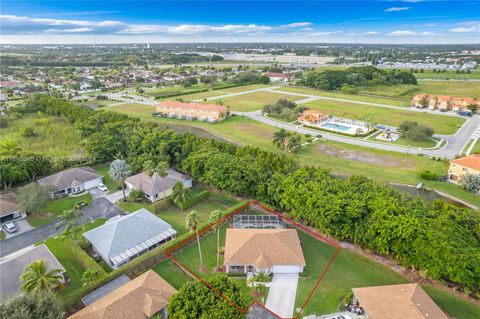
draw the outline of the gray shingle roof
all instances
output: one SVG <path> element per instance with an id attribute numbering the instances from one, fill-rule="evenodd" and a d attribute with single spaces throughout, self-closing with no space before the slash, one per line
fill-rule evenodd
<path id="1" fill-rule="evenodd" d="M 190 179 L 189 177 L 176 171 L 172 169 L 167 169 L 167 176 L 163 177 L 155 173 L 151 178 L 143 172 L 133 176 L 127 178 L 126 182 L 132 185 L 135 189 L 141 189 L 145 193 L 151 195 L 157 194 L 173 188 L 176 183 L 180 182 L 184 182 Z"/>
<path id="2" fill-rule="evenodd" d="M 0 303 L 6 300 L 7 297 L 17 293 L 21 285 L 20 279 L 19 279 L 25 268 L 29 264 L 40 259 L 44 259 L 49 270 L 56 269 L 60 269 L 65 272 L 64 268 L 46 246 L 45 244 L 41 244 L 22 253 L 14 257 L 5 260 L 0 263 Z"/>
<path id="3" fill-rule="evenodd" d="M 152 246 L 160 241 L 177 233 L 172 226 L 145 209 L 141 208 L 135 212 L 129 214 L 125 216 L 119 216 L 112 219 L 103 225 L 92 230 L 85 232 L 83 236 L 90 241 L 97 251 L 102 255 L 118 262 L 131 256 L 145 249 Z"/>
<path id="4" fill-rule="evenodd" d="M 42 186 L 51 186 L 55 187 L 59 190 L 61 190 L 69 187 L 81 185 L 85 182 L 93 180 L 103 176 L 90 167 L 74 167 L 43 178 L 38 180 L 38 184 Z"/>

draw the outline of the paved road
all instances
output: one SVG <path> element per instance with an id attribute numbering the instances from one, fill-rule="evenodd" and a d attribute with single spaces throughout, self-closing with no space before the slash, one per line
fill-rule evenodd
<path id="1" fill-rule="evenodd" d="M 266 308 L 267 308 L 282 318 L 293 318 L 297 287 L 298 284 L 299 274 L 274 274 L 272 280 L 269 291 L 266 303 Z"/>
<path id="2" fill-rule="evenodd" d="M 431 156 L 449 158 L 453 158 L 460 153 L 469 139 L 474 135 L 477 128 L 480 123 L 480 115 L 476 115 L 470 118 L 466 118 L 465 124 L 453 135 L 436 135 L 436 137 L 444 138 L 448 143 L 442 148 L 434 150 L 406 147 L 408 146 L 393 145 L 372 141 L 362 140 L 344 136 L 321 132 L 317 130 L 301 127 L 267 118 L 261 115 L 260 111 L 252 112 L 230 112 L 233 114 L 245 116 L 265 124 L 304 134 L 316 135 L 321 134 L 324 139 L 351 144 L 383 150 L 412 154 L 424 154 Z M 256 89 L 207 98 L 207 100 L 213 100 L 231 97 L 263 91 L 282 94 L 300 96 L 305 98 L 295 102 L 298 104 L 306 103 L 320 99 L 331 100 L 366 105 L 409 111 L 413 113 L 430 113 L 442 116 L 448 116 L 461 117 L 453 112 L 439 112 L 428 110 L 395 106 L 378 103 L 373 103 L 339 98 L 327 97 L 319 95 L 313 95 L 300 93 L 279 91 L 277 86 L 271 86 L 269 87 Z M 133 95 L 130 95 L 130 99 L 124 98 L 118 93 L 111 93 L 108 98 L 120 100 L 131 103 L 141 103 L 149 105 L 154 105 L 156 101 Z"/>
<path id="3" fill-rule="evenodd" d="M 56 235 L 60 233 L 63 229 L 56 229 L 55 226 L 56 220 L 50 224 L 44 225 L 22 233 L 13 237 L 0 241 L 0 257 L 3 257 L 14 252 Z M 83 218 L 83 222 L 89 222 L 98 218 L 110 218 L 123 212 L 123 211 L 114 205 L 105 198 L 98 198 L 93 200 L 91 204 L 85 207 L 81 210 Z"/>

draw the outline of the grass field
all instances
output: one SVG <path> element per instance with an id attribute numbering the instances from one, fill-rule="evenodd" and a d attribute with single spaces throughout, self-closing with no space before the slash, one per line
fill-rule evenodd
<path id="1" fill-rule="evenodd" d="M 342 248 L 323 280 L 316 290 L 302 315 L 323 314 L 338 311 L 343 298 L 352 288 L 405 283 L 409 282 L 403 276 L 384 266 L 350 251 Z M 334 252 L 336 248 L 313 238 L 299 231 L 299 236 L 303 244 L 304 253 L 307 263 L 304 274 L 301 275 L 297 292 L 296 308 L 301 307 L 316 279 L 318 279 Z M 438 289 L 425 285 L 427 292 L 440 307 L 451 316 L 461 319 L 474 319 L 480 308 L 453 295 Z"/>
<path id="2" fill-rule="evenodd" d="M 185 210 L 179 209 L 173 206 L 167 209 L 162 211 L 156 215 L 170 224 L 177 232 L 177 237 L 189 231 L 185 227 L 185 221 L 187 216 L 192 210 L 196 210 L 202 223 L 208 221 L 209 215 L 212 211 L 217 209 L 222 210 L 238 202 L 236 200 L 219 194 L 211 194 L 208 198 L 202 202 L 195 205 Z M 148 211 L 154 212 L 153 206 L 148 203 L 141 203 L 119 202 L 119 207 L 125 211 L 132 212 L 145 207 Z"/>
<path id="3" fill-rule="evenodd" d="M 73 252 L 71 248 L 73 244 L 72 239 L 67 236 L 64 237 L 60 236 L 56 236 L 45 240 L 45 244 L 66 270 L 66 275 L 70 280 L 69 284 L 58 293 L 61 295 L 65 295 L 78 289 L 82 286 L 81 276 L 85 270 Z M 85 231 L 87 231 L 100 226 L 106 222 L 106 219 L 98 219 L 93 222 L 85 225 Z M 81 234 L 77 234 L 77 237 L 80 238 Z"/>
<path id="4" fill-rule="evenodd" d="M 477 140 L 477 141 L 471 151 L 471 154 L 480 154 L 480 140 Z"/>
<path id="5" fill-rule="evenodd" d="M 388 145 L 401 145 L 413 147 L 424 148 L 432 148 L 436 146 L 437 142 L 434 140 L 430 139 L 426 141 L 412 141 L 405 138 L 401 136 L 396 140 L 391 142 L 389 141 L 383 141 L 375 138 L 381 134 L 381 132 L 379 132 L 379 133 L 372 136 L 368 139 L 370 141 L 387 144 Z"/>
<path id="6" fill-rule="evenodd" d="M 320 95 L 320 96 L 336 98 L 346 99 L 358 101 L 390 105 L 395 106 L 399 106 L 408 107 L 411 105 L 407 99 L 393 99 L 378 97 L 374 97 L 358 95 L 339 93 L 341 92 L 324 91 L 310 88 L 302 87 L 280 87 L 277 91 L 291 92 L 295 93 L 315 95 Z"/>
<path id="7" fill-rule="evenodd" d="M 305 146 L 294 156 L 304 165 L 316 166 L 331 170 L 336 175 L 364 175 L 377 180 L 415 185 L 422 181 L 429 186 L 456 197 L 474 205 L 480 208 L 480 198 L 463 190 L 455 185 L 445 182 L 426 182 L 420 178 L 420 171 L 427 169 L 440 175 L 446 173 L 447 165 L 443 162 L 433 161 L 428 158 L 394 152 L 390 152 L 330 141 L 322 141 Z M 142 105 L 121 105 L 109 109 L 109 110 L 136 116 L 146 120 L 167 124 L 184 125 L 204 129 L 231 142 L 242 145 L 252 145 L 269 151 L 282 152 L 272 145 L 271 138 L 276 128 L 242 117 L 232 117 L 214 125 L 201 122 L 194 122 L 175 119 L 156 118 L 152 117 L 153 107 Z"/>
<path id="8" fill-rule="evenodd" d="M 27 152 L 32 152 L 39 153 L 43 155 L 53 158 L 51 159 L 69 157 L 77 151 L 81 149 L 80 145 L 82 141 L 78 132 L 74 129 L 72 129 L 71 125 L 62 119 L 57 117 L 47 117 L 53 122 L 50 133 L 44 134 L 43 130 L 34 126 L 33 121 L 38 115 L 25 115 L 21 118 L 13 121 L 9 121 L 7 128 L 0 128 L 1 141 L 11 141 L 17 144 L 23 150 Z M 20 132 L 20 128 L 30 127 L 33 126 L 36 136 L 29 138 L 23 137 Z"/>
<path id="9" fill-rule="evenodd" d="M 92 203 L 92 198 L 91 194 L 87 193 L 83 195 L 76 197 L 66 197 L 61 199 L 50 201 L 44 211 L 44 213 L 36 214 L 32 214 L 28 215 L 27 220 L 32 227 L 38 227 L 52 222 L 52 221 L 66 210 L 69 210 L 73 208 L 75 204 L 81 202 Z"/>
<path id="10" fill-rule="evenodd" d="M 480 82 L 454 81 L 418 81 L 418 86 L 408 85 L 384 86 L 365 87 L 361 89 L 362 92 L 377 95 L 410 98 L 417 94 L 423 93 L 464 97 L 480 98 Z"/>
<path id="11" fill-rule="evenodd" d="M 304 98 L 303 97 L 290 95 L 272 93 L 268 92 L 256 92 L 247 94 L 226 98 L 215 100 L 216 103 L 221 101 L 224 105 L 228 106 L 231 111 L 240 111 L 245 112 L 258 110 L 262 109 L 264 105 L 269 104 L 274 104 L 277 100 L 281 99 L 285 99 L 291 101 L 296 101 Z"/>
<path id="12" fill-rule="evenodd" d="M 225 95 L 235 93 L 241 92 L 268 87 L 268 85 L 258 84 L 252 84 L 254 85 L 249 85 L 229 88 L 225 89 L 213 90 L 205 92 L 191 94 L 183 95 L 180 97 L 184 100 L 188 101 L 205 99 L 206 98 Z"/>
<path id="13" fill-rule="evenodd" d="M 336 101 L 322 100 L 317 100 L 304 105 L 312 109 L 318 110 L 330 115 L 359 120 L 379 124 L 389 125 L 397 127 L 405 121 L 413 121 L 430 127 L 438 134 L 454 134 L 465 121 L 463 118 L 430 114 L 431 113 L 423 113 L 394 109 Z"/>
<path id="14" fill-rule="evenodd" d="M 470 79 L 480 79 L 480 72 L 478 71 L 473 71 L 469 74 L 458 74 L 454 72 L 456 71 L 448 71 L 444 73 L 433 73 L 433 70 L 424 70 L 423 74 L 419 72 L 414 74 L 417 79 L 426 79 L 424 78 L 431 79 L 457 79 L 461 80 Z"/>

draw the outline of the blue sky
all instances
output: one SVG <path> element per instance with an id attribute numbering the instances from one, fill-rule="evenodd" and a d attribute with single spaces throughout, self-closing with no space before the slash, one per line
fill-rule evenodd
<path id="1" fill-rule="evenodd" d="M 331 42 L 362 43 L 410 43 L 423 44 L 446 43 L 480 43 L 480 1 L 441 1 L 415 0 L 393 1 L 386 0 L 368 1 L 211 1 L 54 1 L 14 1 L 2 0 L 0 22 L 2 43 L 87 43 L 168 42 Z"/>

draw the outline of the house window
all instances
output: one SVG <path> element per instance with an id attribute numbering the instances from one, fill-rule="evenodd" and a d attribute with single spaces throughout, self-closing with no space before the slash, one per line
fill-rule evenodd
<path id="1" fill-rule="evenodd" d="M 462 168 L 462 171 L 467 172 L 469 171 L 468 168 L 464 168 L 466 167 Z"/>

